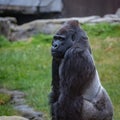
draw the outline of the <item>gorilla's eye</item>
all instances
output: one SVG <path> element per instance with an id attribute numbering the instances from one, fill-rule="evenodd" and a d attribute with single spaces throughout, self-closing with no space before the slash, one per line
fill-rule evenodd
<path id="1" fill-rule="evenodd" d="M 65 40 L 65 36 L 63 35 L 55 35 L 53 38 L 56 40 L 64 41 Z"/>
<path id="2" fill-rule="evenodd" d="M 65 39 L 62 37 L 57 38 L 61 41 L 63 41 Z"/>

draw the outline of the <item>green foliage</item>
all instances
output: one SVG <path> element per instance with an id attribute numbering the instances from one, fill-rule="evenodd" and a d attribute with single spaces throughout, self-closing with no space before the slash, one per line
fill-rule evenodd
<path id="1" fill-rule="evenodd" d="M 0 40 L 0 45 L 2 46 L 0 49 L 0 87 L 2 87 L 10 89 L 17 89 L 23 91 L 27 94 L 26 98 L 29 105 L 33 106 L 36 110 L 39 110 L 45 113 L 45 119 L 49 120 L 49 114 L 48 95 L 50 91 L 51 85 L 50 87 L 51 81 L 51 55 L 50 51 L 52 36 L 50 35 L 41 35 L 41 34 L 34 36 L 26 41 L 22 41 L 9 43 L 7 40 L 7 44 L 3 44 Z M 119 60 L 120 58 L 120 30 L 117 30 L 120 28 L 120 24 L 116 25 L 107 24 L 103 23 L 104 24 L 88 25 L 86 24 L 81 26 L 87 31 L 93 51 L 93 54 L 98 71 L 103 85 L 107 90 L 112 100 L 114 107 L 115 115 L 114 120 L 119 120 L 120 116 L 120 100 L 119 102 L 120 96 L 120 92 L 119 94 L 120 86 L 120 68 L 119 70 L 120 64 Z M 4 103 L 6 104 L 0 105 L 0 115 L 11 115 L 18 114 L 13 110 L 11 105 L 6 102 Z M 1 38 L 5 40 L 6 41 L 4 37 L 0 37 L 1 40 Z"/>

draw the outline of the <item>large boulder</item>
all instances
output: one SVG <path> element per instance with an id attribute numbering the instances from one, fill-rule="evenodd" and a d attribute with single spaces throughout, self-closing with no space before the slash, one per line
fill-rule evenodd
<path id="1" fill-rule="evenodd" d="M 14 26 L 16 27 L 12 28 L 12 32 L 13 31 L 10 38 L 11 41 L 21 40 L 25 40 L 33 35 L 40 33 L 49 34 L 55 33 L 54 32 L 61 26 L 60 24 L 52 23 L 48 21 L 44 20 L 36 20 L 31 22 L 18 26 Z"/>
<path id="2" fill-rule="evenodd" d="M 63 23 L 72 19 L 77 20 L 82 24 L 85 23 L 94 23 L 107 22 L 112 23 L 119 22 L 120 24 L 119 10 L 119 8 L 116 14 L 110 14 L 103 16 L 105 17 L 95 16 L 82 17 L 70 18 L 53 19 L 41 20 L 35 20 L 31 22 L 21 25 L 16 25 L 16 20 L 13 18 L 0 18 L 0 34 L 4 35 L 5 36 L 11 41 L 23 40 L 27 40 L 30 37 L 36 34 L 42 33 L 45 34 L 53 34 L 60 28 Z"/>
<path id="3" fill-rule="evenodd" d="M 2 35 L 9 39 L 10 39 L 12 32 L 12 28 L 15 28 L 12 26 L 15 26 L 16 22 L 17 22 L 15 18 L 11 17 L 8 17 L 4 18 L 0 17 L 0 35 Z"/>
<path id="4" fill-rule="evenodd" d="M 36 20 L 22 25 L 13 27 L 12 31 L 13 31 L 10 38 L 11 41 L 22 40 L 24 40 L 31 36 L 39 33 L 48 34 L 54 34 L 56 31 L 57 30 L 62 26 L 60 25 L 67 21 L 72 19 L 76 19 L 77 20 L 81 23 L 91 22 L 89 21 L 100 18 L 99 16 L 89 16 L 91 17 L 77 18 L 70 18 L 62 19 L 64 18 L 60 19 L 54 19 L 40 20 Z"/>

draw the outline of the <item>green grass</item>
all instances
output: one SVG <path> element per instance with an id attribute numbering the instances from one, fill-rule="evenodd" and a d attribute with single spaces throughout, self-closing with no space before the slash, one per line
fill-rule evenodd
<path id="1" fill-rule="evenodd" d="M 50 40 L 49 43 L 46 41 L 49 37 L 49 40 L 51 39 L 51 36 L 37 35 L 39 36 L 36 36 L 27 41 L 21 42 L 16 42 L 12 43 L 7 46 L 1 46 L 0 51 L 0 87 L 2 87 L 12 89 L 17 89 L 23 91 L 27 94 L 27 102 L 37 110 L 39 110 L 47 114 L 44 115 L 47 116 L 48 114 L 48 95 L 50 91 L 51 71 L 51 63 L 50 44 Z M 2 106 L 0 106 L 0 109 L 3 109 L 1 113 L 0 111 L 0 115 L 6 115 L 6 106 L 5 108 Z"/>
<path id="2" fill-rule="evenodd" d="M 83 24 L 82 27 L 83 27 L 86 32 L 87 30 L 88 35 L 91 37 L 97 37 L 103 39 L 104 39 L 109 36 L 110 37 L 119 37 L 120 35 L 120 24 L 117 24 L 113 23 L 115 24 L 105 23 L 101 23 L 97 24 Z"/>
<path id="3" fill-rule="evenodd" d="M 41 111 L 45 114 L 45 116 L 46 120 L 50 120 L 49 114 L 48 95 L 50 91 L 51 77 L 51 55 L 50 51 L 52 36 L 48 35 L 40 35 L 42 34 L 34 36 L 33 37 L 26 41 L 16 42 L 11 43 L 7 41 L 4 37 L 0 36 L 0 87 L 5 88 L 16 90 L 20 90 L 26 93 L 27 95 L 26 99 L 29 105 L 33 106 L 36 110 Z M 103 86 L 105 87 L 109 94 L 112 100 L 114 107 L 114 120 L 119 120 L 120 118 L 120 67 L 120 31 L 120 24 L 116 24 L 112 25 L 111 24 L 101 23 L 103 24 L 92 25 L 88 25 L 86 24 L 81 26 L 87 31 L 85 32 L 87 32 L 90 39 L 91 46 L 92 48 L 95 61 Z M 7 102 L 5 102 L 5 104 L 0 105 L 0 115 L 11 115 L 20 114 L 13 110 L 11 105 Z"/>
<path id="4" fill-rule="evenodd" d="M 17 113 L 13 108 L 9 101 L 10 101 L 11 97 L 11 96 L 6 94 L 0 93 L 0 115 L 7 115 L 16 114 L 17 116 Z"/>

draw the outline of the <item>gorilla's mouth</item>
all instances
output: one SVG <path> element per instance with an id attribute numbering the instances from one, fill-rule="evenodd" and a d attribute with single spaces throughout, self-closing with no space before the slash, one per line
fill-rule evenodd
<path id="1" fill-rule="evenodd" d="M 64 56 L 65 55 L 61 52 L 57 51 L 51 51 L 53 57 L 59 58 L 63 58 Z"/>

